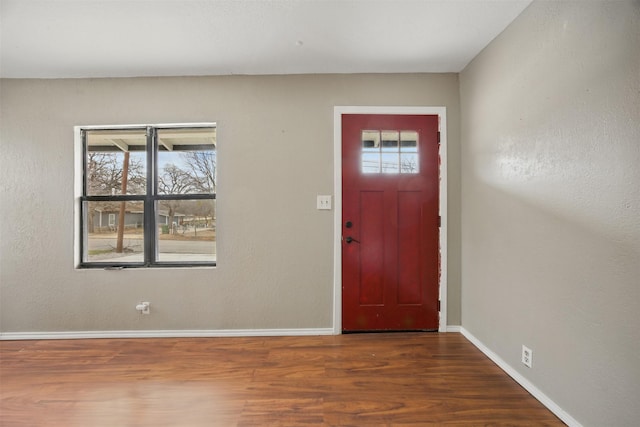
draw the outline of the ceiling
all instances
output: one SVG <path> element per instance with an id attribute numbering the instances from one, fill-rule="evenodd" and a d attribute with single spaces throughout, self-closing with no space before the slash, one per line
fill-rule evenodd
<path id="1" fill-rule="evenodd" d="M 0 78 L 52 78 L 269 74 L 431 72 L 459 72 L 493 39 L 528 6 L 531 0 L 0 0 Z"/>

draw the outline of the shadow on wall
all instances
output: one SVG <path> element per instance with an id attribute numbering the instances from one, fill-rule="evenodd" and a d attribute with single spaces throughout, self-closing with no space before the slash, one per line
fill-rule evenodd
<path id="1" fill-rule="evenodd" d="M 640 381 L 640 368 L 637 363 L 637 356 L 640 352 L 640 335 L 636 326 L 640 323 L 640 287 L 636 285 L 640 272 L 640 241 L 638 229 L 624 240 L 596 224 L 589 226 L 585 221 L 576 221 L 570 212 L 562 212 L 562 206 L 540 203 L 533 199 L 500 189 L 478 180 L 467 192 L 471 196 L 465 208 L 466 216 L 462 221 L 466 236 L 463 242 L 463 290 L 464 300 L 474 302 L 463 306 L 464 325 L 480 339 L 535 384 L 553 400 L 570 413 L 582 414 L 591 413 L 590 419 L 602 419 L 602 411 L 597 406 L 576 408 L 584 402 L 602 401 L 603 393 L 629 410 L 629 419 L 640 419 L 640 411 L 635 403 Z M 534 369 L 528 371 L 519 361 L 519 351 L 522 343 L 534 349 Z"/>

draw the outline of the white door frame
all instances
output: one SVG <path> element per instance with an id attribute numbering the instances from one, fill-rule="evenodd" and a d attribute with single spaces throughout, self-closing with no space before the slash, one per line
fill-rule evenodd
<path id="1" fill-rule="evenodd" d="M 409 115 L 439 115 L 440 142 L 439 153 L 440 157 L 439 210 L 441 218 L 441 225 L 439 233 L 440 253 L 440 272 L 439 295 L 441 306 L 439 320 L 439 332 L 446 332 L 447 322 L 447 144 L 446 107 L 393 107 L 371 106 L 334 106 L 334 279 L 333 334 L 341 334 L 342 328 L 342 116 L 349 114 L 386 114 Z"/>

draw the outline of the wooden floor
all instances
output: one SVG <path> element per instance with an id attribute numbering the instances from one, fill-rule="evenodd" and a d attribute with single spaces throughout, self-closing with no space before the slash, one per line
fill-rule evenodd
<path id="1" fill-rule="evenodd" d="M 295 426 L 318 425 L 336 426 L 517 425 L 563 425 L 556 417 L 458 333 L 398 333 L 305 337 L 53 340 L 0 342 L 0 426 Z"/>

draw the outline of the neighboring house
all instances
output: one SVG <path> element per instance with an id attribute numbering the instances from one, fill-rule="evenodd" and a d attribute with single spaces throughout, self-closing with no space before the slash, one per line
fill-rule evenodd
<path id="1" fill-rule="evenodd" d="M 109 231 L 115 231 L 117 228 L 120 213 L 119 209 L 102 209 L 104 210 L 95 209 L 93 216 L 94 232 Z M 125 228 L 140 228 L 144 225 L 143 218 L 143 210 L 126 210 L 124 220 Z M 169 215 L 167 211 L 160 211 L 158 216 L 157 223 L 159 225 L 170 225 Z M 187 215 L 175 212 L 173 220 L 176 224 L 181 225 Z"/>

